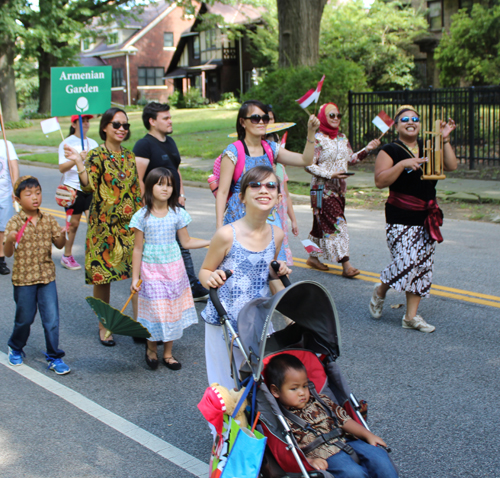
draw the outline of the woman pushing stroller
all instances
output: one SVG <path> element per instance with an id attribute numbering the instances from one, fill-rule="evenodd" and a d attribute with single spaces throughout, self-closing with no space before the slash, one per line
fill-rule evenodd
<path id="1" fill-rule="evenodd" d="M 239 197 L 246 210 L 246 214 L 240 219 L 217 230 L 211 242 L 210 247 L 200 271 L 199 278 L 202 285 L 208 288 L 220 288 L 219 297 L 222 305 L 227 312 L 232 326 L 237 331 L 237 318 L 242 307 L 254 298 L 270 296 L 284 287 L 278 277 L 292 272 L 282 261 L 277 275 L 269 264 L 277 259 L 283 239 L 283 230 L 266 222 L 268 215 L 281 198 L 279 182 L 272 168 L 265 166 L 258 166 L 249 170 L 242 178 Z M 216 382 L 229 389 L 234 386 L 231 376 L 231 369 L 217 312 L 210 299 L 201 315 L 205 322 L 205 348 L 208 380 L 210 384 Z M 234 352 L 237 363 L 243 359 L 241 352 L 235 348 Z M 231 270 L 233 274 L 228 280 L 223 270 Z"/>

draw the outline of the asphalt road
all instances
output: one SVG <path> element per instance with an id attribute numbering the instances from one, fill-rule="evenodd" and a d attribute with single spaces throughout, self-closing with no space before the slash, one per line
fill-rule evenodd
<path id="1" fill-rule="evenodd" d="M 365 272 L 358 280 L 343 279 L 335 272 L 329 275 L 302 267 L 307 256 L 298 239 L 292 239 L 292 251 L 298 260 L 291 281 L 316 280 L 329 288 L 339 311 L 342 339 L 340 363 L 356 395 L 369 403 L 369 426 L 393 448 L 392 455 L 403 477 L 500 477 L 497 434 L 500 403 L 500 354 L 498 345 L 500 280 L 499 225 L 448 220 L 442 229 L 445 242 L 437 247 L 435 281 L 443 293 L 461 298 L 434 295 L 421 303 L 421 315 L 438 330 L 428 335 L 400 328 L 404 308 L 394 309 L 389 306 L 404 303 L 404 296 L 390 291 L 382 320 L 372 321 L 367 308 L 376 274 L 386 265 L 389 255 L 385 242 L 383 214 L 377 211 L 348 210 L 352 264 Z M 0 354 L 0 477 L 182 477 L 205 476 L 212 441 L 207 425 L 196 407 L 206 387 L 203 322 L 189 328 L 174 346 L 174 353 L 184 366 L 179 373 L 162 367 L 151 372 L 144 362 L 144 347 L 126 337 L 116 336 L 117 346 L 109 349 L 99 345 L 96 319 L 84 299 L 93 291 L 84 282 L 83 271 L 68 271 L 60 266 L 61 251 L 54 250 L 61 317 L 60 338 L 73 372 L 60 378 L 45 368 L 43 331 L 37 318 L 26 349 L 25 366 L 13 368 L 7 365 L 5 354 Z M 194 219 L 188 230 L 193 237 L 210 238 L 215 229 L 214 200 L 207 189 L 187 188 L 187 208 Z M 6 353 L 15 310 L 10 276 L 0 276 L 0 350 Z M 60 177 L 55 169 L 22 166 L 22 174 L 35 174 L 42 182 L 45 208 L 61 211 L 52 199 Z M 306 206 L 296 207 L 301 239 L 306 238 L 311 224 L 310 209 Z M 112 305 L 120 307 L 128 296 L 130 280 L 112 285 Z M 77 260 L 83 264 L 85 224 L 81 225 L 73 252 Z M 196 268 L 200 266 L 206 250 L 192 251 Z M 478 297 L 478 292 L 492 297 Z"/>

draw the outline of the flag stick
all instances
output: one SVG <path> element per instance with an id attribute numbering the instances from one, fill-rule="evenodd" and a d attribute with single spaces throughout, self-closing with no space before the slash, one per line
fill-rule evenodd
<path id="1" fill-rule="evenodd" d="M 378 137 L 378 141 L 379 140 L 391 129 L 389 128 L 388 130 Z"/>
<path id="2" fill-rule="evenodd" d="M 65 140 L 63 133 L 60 127 L 59 126 L 59 130 L 63 141 Z"/>

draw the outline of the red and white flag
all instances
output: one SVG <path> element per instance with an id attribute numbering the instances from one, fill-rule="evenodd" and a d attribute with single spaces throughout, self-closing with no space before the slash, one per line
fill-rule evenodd
<path id="1" fill-rule="evenodd" d="M 392 126 L 395 122 L 390 118 L 391 117 L 384 112 L 386 111 L 381 110 L 377 116 L 372 120 L 372 123 L 385 134 Z"/>
<path id="2" fill-rule="evenodd" d="M 280 142 L 281 148 L 285 148 L 286 147 L 286 143 L 288 134 L 288 131 L 286 131 L 282 137 Z"/>
<path id="3" fill-rule="evenodd" d="M 304 96 L 297 100 L 296 100 L 302 108 L 306 108 L 315 101 L 317 103 L 319 98 L 325 77 L 325 74 L 318 83 L 316 89 L 312 89 L 307 92 Z"/>
<path id="4" fill-rule="evenodd" d="M 301 241 L 306 250 L 309 254 L 313 252 L 321 253 L 323 252 L 321 248 L 318 247 L 315 243 L 308 239 L 307 240 L 303 240 Z"/>

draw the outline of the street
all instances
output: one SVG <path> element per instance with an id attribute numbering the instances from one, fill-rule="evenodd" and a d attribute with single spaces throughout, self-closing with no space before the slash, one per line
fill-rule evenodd
<path id="1" fill-rule="evenodd" d="M 389 291 L 381 321 L 372 320 L 367 308 L 377 276 L 389 261 L 383 211 L 349 210 L 349 203 L 346 212 L 351 241 L 351 263 L 363 272 L 354 280 L 342 278 L 337 267 L 327 274 L 305 267 L 307 255 L 299 240 L 307 238 L 312 220 L 309 206 L 296 206 L 300 237 L 289 239 L 296 263 L 290 281 L 313 280 L 322 283 L 334 298 L 341 322 L 342 349 L 339 362 L 356 396 L 368 402 L 368 426 L 388 443 L 401 477 L 500 477 L 497 443 L 497 411 L 500 407 L 500 349 L 498 342 L 500 319 L 500 268 L 499 225 L 445 219 L 442 231 L 445 241 L 437 247 L 434 278 L 435 294 L 423 300 L 418 313 L 437 329 L 431 335 L 401 328 L 404 307 L 390 308 L 404 303 L 404 295 Z M 0 277 L 0 476 L 57 478 L 88 477 L 206 477 L 212 439 L 207 424 L 196 406 L 206 387 L 203 320 L 186 330 L 182 339 L 174 343 L 174 354 L 184 367 L 176 373 L 161 365 L 155 372 L 148 369 L 144 359 L 144 344 L 135 344 L 130 337 L 114 336 L 118 346 L 107 349 L 99 343 L 96 317 L 84 299 L 92 293 L 92 287 L 84 284 L 84 270 L 70 271 L 60 266 L 61 250 L 54 249 L 61 321 L 60 346 L 66 353 L 65 361 L 73 369 L 69 375 L 59 376 L 46 369 L 44 336 L 39 317 L 35 320 L 25 352 L 25 364 L 17 368 L 7 364 L 7 341 L 12 329 L 15 306 L 10 275 Z M 189 228 L 190 236 L 209 239 L 215 231 L 215 200 L 208 189 L 188 187 L 186 208 L 193 218 Z M 20 165 L 21 173 L 37 176 L 43 186 L 43 210 L 52 212 L 63 225 L 64 210 L 56 205 L 54 195 L 61 176 L 56 169 Z M 120 309 L 129 296 L 130 280 L 111 285 L 111 304 Z M 83 265 L 86 223 L 81 223 L 73 251 L 77 261 Z M 191 251 L 198 270 L 207 249 Z M 197 303 L 199 313 L 205 303 Z M 14 259 L 6 259 L 10 268 Z"/>

